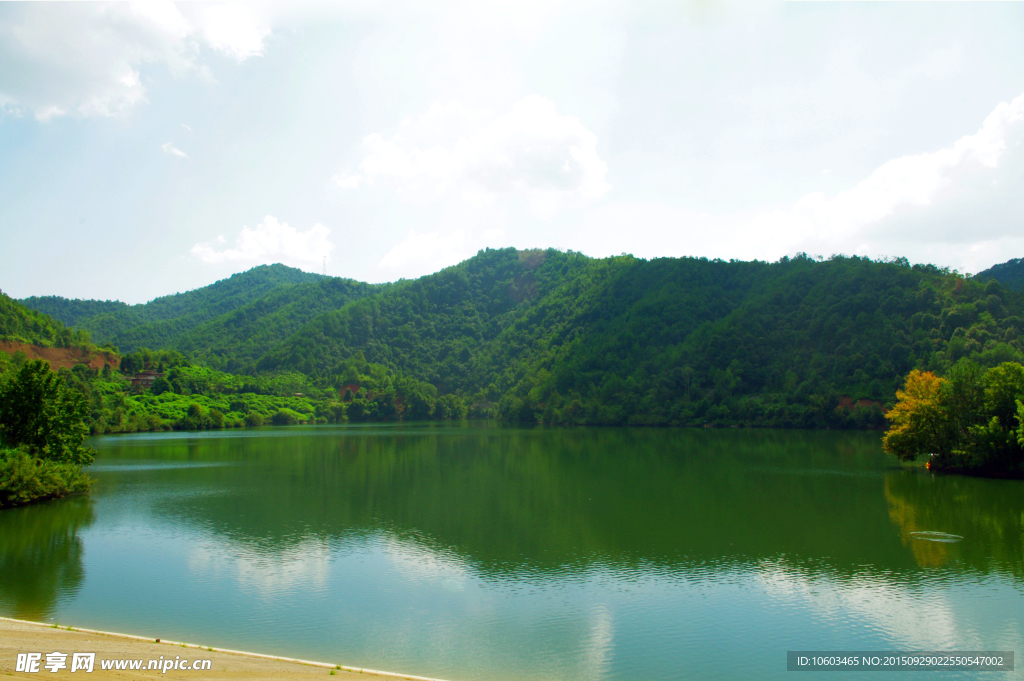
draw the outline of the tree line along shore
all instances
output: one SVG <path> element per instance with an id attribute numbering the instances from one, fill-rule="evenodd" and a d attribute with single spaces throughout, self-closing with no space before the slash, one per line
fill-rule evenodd
<path id="1" fill-rule="evenodd" d="M 38 298 L 16 301 L 0 293 L 0 340 L 43 348 L 77 348 L 87 357 L 102 353 L 118 362 L 79 362 L 54 371 L 20 352 L 0 352 L 0 384 L 8 391 L 46 383 L 46 405 L 59 404 L 81 434 L 371 421 L 479 418 L 557 425 L 740 426 L 820 428 L 884 428 L 890 415 L 886 449 L 905 459 L 928 455 L 935 468 L 998 475 L 1020 475 L 1017 402 L 1024 394 L 1016 368 L 1023 360 L 1024 298 L 1015 279 L 1024 263 L 1014 260 L 992 270 L 1011 285 L 896 259 L 880 261 L 854 257 L 813 258 L 803 255 L 771 263 L 679 258 L 643 260 L 628 255 L 596 260 L 574 252 L 487 250 L 456 266 L 416 280 L 376 285 L 313 275 L 279 265 L 258 267 L 201 289 L 132 306 L 117 302 Z M 66 453 L 40 456 L 54 446 L 28 443 L 4 425 L 5 467 L 25 466 L 24 455 L 62 465 L 82 466 Z M 921 429 L 944 419 L 958 425 L 926 437 Z"/>

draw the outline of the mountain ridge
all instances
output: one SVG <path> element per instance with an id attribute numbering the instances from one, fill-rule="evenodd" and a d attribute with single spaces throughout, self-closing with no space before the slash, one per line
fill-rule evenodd
<path id="1" fill-rule="evenodd" d="M 1004 286 L 1012 290 L 1019 292 L 1024 292 L 1024 258 L 1016 258 L 1003 263 L 997 264 L 973 276 L 975 280 L 986 282 L 991 279 L 997 280 Z"/>
<path id="2" fill-rule="evenodd" d="M 324 280 L 324 275 L 309 273 L 280 264 L 258 266 L 197 289 L 158 297 L 146 303 L 131 305 L 118 301 L 69 299 L 58 296 L 28 297 L 19 302 L 67 325 L 73 325 L 88 331 L 97 342 L 111 343 L 129 352 L 145 347 L 172 346 L 174 338 L 188 332 L 214 318 L 229 313 L 254 301 L 277 289 Z"/>
<path id="3" fill-rule="evenodd" d="M 627 255 L 596 259 L 570 251 L 486 249 L 461 263 L 422 278 L 375 285 L 328 277 L 295 283 L 264 276 L 289 269 L 259 268 L 235 276 L 236 294 L 200 310 L 189 309 L 188 300 L 206 303 L 220 296 L 217 290 L 199 290 L 177 307 L 186 314 L 121 328 L 118 337 L 140 347 L 148 338 L 221 370 L 259 375 L 300 372 L 324 387 L 344 385 L 347 364 L 356 357 L 435 386 L 440 394 L 456 394 L 472 404 L 496 404 L 504 419 L 561 423 L 681 425 L 709 422 L 791 426 L 880 425 L 880 405 L 891 403 L 902 376 L 913 367 L 941 373 L 964 356 L 985 365 L 1023 358 L 1024 297 L 996 280 L 985 283 L 930 265 L 911 265 L 904 259 L 877 261 L 856 257 L 810 258 L 803 254 L 774 262 L 669 258 L 646 260 Z M 264 288 L 244 286 L 251 272 L 263 277 Z M 99 327 L 107 312 L 90 319 Z"/>

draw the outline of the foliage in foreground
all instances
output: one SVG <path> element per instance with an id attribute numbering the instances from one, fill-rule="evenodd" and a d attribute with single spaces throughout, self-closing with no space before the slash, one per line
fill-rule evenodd
<path id="1" fill-rule="evenodd" d="M 0 449 L 0 508 L 25 504 L 75 493 L 88 491 L 91 485 L 91 479 L 82 472 L 81 466 L 37 458 L 20 449 Z"/>
<path id="2" fill-rule="evenodd" d="M 0 507 L 23 504 L 86 490 L 90 485 L 89 479 L 82 474 L 82 467 L 92 464 L 95 452 L 82 444 L 88 432 L 86 400 L 82 394 L 68 386 L 63 378 L 50 370 L 46 362 L 38 360 L 23 364 L 13 376 L 0 383 L 0 501 Z"/>
<path id="3" fill-rule="evenodd" d="M 907 462 L 927 454 L 930 469 L 996 476 L 1024 477 L 1024 366 L 1015 362 L 1007 362 L 986 370 L 971 361 L 961 361 L 942 378 L 931 372 L 914 370 L 907 376 L 903 389 L 897 392 L 897 403 L 887 416 L 891 424 L 883 439 L 884 450 Z"/>

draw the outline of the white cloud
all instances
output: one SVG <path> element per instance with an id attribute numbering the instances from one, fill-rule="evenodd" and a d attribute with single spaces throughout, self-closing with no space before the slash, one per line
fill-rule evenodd
<path id="1" fill-rule="evenodd" d="M 1019 229 L 1024 215 L 1024 193 L 1019 191 L 1019 179 L 1024 171 L 1024 95 L 998 105 L 985 119 L 979 130 L 937 151 L 901 157 L 885 162 L 855 186 L 830 196 L 821 191 L 808 193 L 789 205 L 769 209 L 713 214 L 664 203 L 616 203 L 592 209 L 586 221 L 589 254 L 606 255 L 627 251 L 647 258 L 662 255 L 701 255 L 711 257 L 772 259 L 802 251 L 814 254 L 906 255 L 916 262 L 939 262 L 971 272 L 1024 250 L 1024 237 Z"/>
<path id="2" fill-rule="evenodd" d="M 213 78 L 200 60 L 199 49 L 202 44 L 240 60 L 262 53 L 263 40 L 270 32 L 248 6 L 183 4 L 150 1 L 133 3 L 6 3 L 0 8 L 0 60 L 5 66 L 0 72 L 0 105 L 7 111 L 30 113 L 40 120 L 71 114 L 86 116 L 115 116 L 146 100 L 146 86 L 140 70 L 152 64 L 163 65 L 175 78 L 190 74 L 209 79 Z"/>
<path id="3" fill-rule="evenodd" d="M 196 243 L 191 250 L 191 254 L 206 264 L 226 263 L 249 265 L 280 263 L 313 271 L 319 270 L 323 257 L 329 258 L 335 247 L 329 239 L 330 229 L 320 224 L 316 224 L 305 232 L 301 232 L 285 223 L 281 223 L 273 216 L 268 215 L 255 229 L 244 226 L 235 241 L 234 248 L 218 250 L 210 242 Z M 226 243 L 223 235 L 219 235 L 214 243 Z"/>
<path id="4" fill-rule="evenodd" d="M 462 230 L 457 230 L 448 235 L 440 235 L 436 232 L 420 233 L 415 230 L 409 230 L 404 239 L 395 246 L 383 257 L 378 266 L 385 269 L 406 273 L 415 272 L 412 276 L 429 273 L 457 263 L 469 257 L 466 246 L 466 233 Z"/>
<path id="5" fill-rule="evenodd" d="M 576 118 L 559 114 L 550 100 L 532 94 L 518 102 L 506 113 L 497 116 L 481 111 L 470 111 L 455 103 L 433 106 L 421 116 L 404 120 L 395 135 L 388 139 L 379 134 L 368 135 L 363 142 L 367 152 L 356 172 L 335 176 L 336 183 L 347 190 L 377 184 L 391 186 L 407 198 L 422 201 L 453 194 L 469 201 L 489 201 L 500 194 L 524 196 L 539 213 L 549 214 L 563 198 L 576 197 L 588 199 L 600 197 L 610 188 L 605 181 L 607 165 L 597 154 L 597 137 Z"/>
<path id="6" fill-rule="evenodd" d="M 871 51 L 863 43 L 847 39 L 834 46 L 823 56 L 820 70 L 811 77 L 792 80 L 767 80 L 730 97 L 741 119 L 724 127 L 715 139 L 713 147 L 715 153 L 741 159 L 766 150 L 778 157 L 777 149 L 783 148 L 801 164 L 830 154 L 840 165 L 850 157 L 858 158 L 876 147 L 880 139 L 893 133 L 888 129 L 893 105 L 903 99 L 911 85 L 925 79 L 937 80 L 962 68 L 963 57 L 958 46 L 932 51 L 908 66 L 877 74 L 865 63 Z"/>
<path id="7" fill-rule="evenodd" d="M 263 55 L 264 40 L 270 33 L 270 29 L 263 25 L 252 4 L 228 3 L 208 5 L 197 3 L 194 7 L 196 24 L 206 43 L 214 49 L 231 56 L 241 62 L 250 57 Z"/>
<path id="8" fill-rule="evenodd" d="M 166 154 L 181 158 L 188 158 L 187 154 L 173 145 L 170 141 L 161 145 L 161 148 L 165 154 Z"/>
<path id="9" fill-rule="evenodd" d="M 1007 149 L 1007 140 L 1010 128 L 1024 123 L 1024 93 L 1009 103 L 1003 102 L 987 117 L 979 131 L 961 138 L 950 147 L 935 152 L 897 158 L 884 164 L 856 186 L 828 199 L 821 191 L 807 194 L 787 210 L 773 211 L 762 214 L 753 222 L 754 229 L 775 232 L 788 232 L 801 238 L 829 240 L 851 235 L 894 214 L 901 209 L 926 207 L 953 196 L 959 191 L 962 180 L 979 171 L 996 168 Z"/>

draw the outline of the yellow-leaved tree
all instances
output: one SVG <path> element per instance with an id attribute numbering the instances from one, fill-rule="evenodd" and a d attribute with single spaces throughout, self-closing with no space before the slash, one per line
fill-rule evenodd
<path id="1" fill-rule="evenodd" d="M 897 404 L 885 415 L 891 425 L 883 438 L 883 450 L 907 462 L 924 455 L 929 456 L 929 468 L 995 476 L 1024 477 L 1024 366 L 1015 362 L 1006 362 L 986 370 L 971 361 L 961 361 L 950 368 L 945 377 L 938 377 L 934 373 L 915 370 L 908 373 L 903 390 L 897 391 Z"/>
<path id="2" fill-rule="evenodd" d="M 923 372 L 916 369 L 910 372 L 906 379 L 904 389 L 897 391 L 897 404 L 885 415 L 891 424 L 883 439 L 883 449 L 905 461 L 915 460 L 921 453 L 941 453 L 946 435 L 940 397 L 944 380 L 931 372 Z"/>

